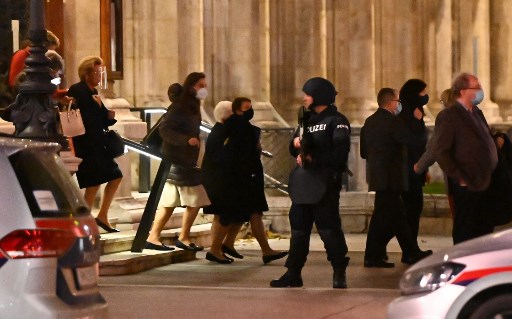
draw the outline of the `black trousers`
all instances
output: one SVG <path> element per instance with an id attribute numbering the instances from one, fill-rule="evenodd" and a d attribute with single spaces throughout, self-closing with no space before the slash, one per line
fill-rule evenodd
<path id="1" fill-rule="evenodd" d="M 402 192 L 401 196 L 402 198 L 405 209 L 405 213 L 406 219 L 410 229 L 412 237 L 417 240 L 418 235 L 419 231 L 420 217 L 423 209 L 423 175 L 416 175 L 413 170 L 409 175 L 408 182 L 409 190 L 406 192 Z"/>
<path id="2" fill-rule="evenodd" d="M 494 225 L 486 212 L 486 208 L 488 205 L 484 192 L 477 192 L 469 191 L 466 187 L 462 187 L 455 181 L 451 179 L 448 179 L 448 186 L 454 202 L 454 212 L 452 237 L 455 244 L 484 235 L 492 233 L 494 230 Z"/>
<path id="3" fill-rule="evenodd" d="M 376 191 L 375 198 L 374 211 L 370 223 L 367 236 L 365 255 L 365 259 L 370 260 L 376 260 L 381 259 L 383 254 L 390 239 L 390 234 L 394 234 L 396 237 L 404 255 L 414 254 L 420 251 L 416 240 L 412 237 L 409 225 L 405 217 L 403 205 L 401 198 L 401 193 L 396 191 Z"/>
<path id="4" fill-rule="evenodd" d="M 346 266 L 345 256 L 349 252 L 341 226 L 341 221 L 339 213 L 339 197 L 340 187 L 330 187 L 320 202 L 315 204 L 292 204 L 289 215 L 291 230 L 290 248 L 288 257 L 285 265 L 289 270 L 300 272 L 306 261 L 309 252 L 310 236 L 313 224 L 315 223 L 319 234 L 324 244 L 328 258 L 334 268 Z"/>

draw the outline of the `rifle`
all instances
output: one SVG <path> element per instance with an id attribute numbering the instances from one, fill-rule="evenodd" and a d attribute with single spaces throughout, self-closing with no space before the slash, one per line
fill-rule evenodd
<path id="1" fill-rule="evenodd" d="M 306 108 L 305 106 L 301 106 L 298 111 L 298 116 L 299 134 L 299 138 L 301 145 L 300 151 L 299 151 L 302 161 L 302 165 L 304 168 L 305 160 L 305 156 L 302 141 L 303 141 L 305 126 L 306 128 L 310 117 L 311 111 Z"/>

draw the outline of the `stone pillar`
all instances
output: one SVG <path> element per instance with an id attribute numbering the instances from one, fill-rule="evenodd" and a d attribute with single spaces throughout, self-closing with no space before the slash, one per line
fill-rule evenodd
<path id="1" fill-rule="evenodd" d="M 491 96 L 494 101 L 499 104 L 501 118 L 512 122 L 512 77 L 510 76 L 512 73 L 512 47 L 512 1 L 491 1 L 491 13 L 490 40 L 492 49 L 490 53 L 491 69 Z"/>
<path id="2" fill-rule="evenodd" d="M 373 30 L 374 22 L 374 0 L 348 1 L 336 0 L 332 3 L 332 8 L 328 8 L 328 25 L 334 26 L 327 30 L 328 44 L 327 48 L 328 76 L 334 83 L 339 93 L 337 101 L 340 109 L 349 119 L 352 124 L 362 124 L 366 118 L 374 112 L 378 106 L 376 102 L 375 73 L 375 38 Z"/>
<path id="3" fill-rule="evenodd" d="M 433 77 L 435 78 L 435 86 L 431 85 L 429 89 L 430 101 L 428 105 L 429 109 L 435 116 L 443 107 L 439 101 L 439 97 L 444 90 L 451 87 L 452 75 L 452 0 L 442 0 L 437 2 L 437 7 L 433 9 L 436 14 L 433 23 L 434 23 L 435 43 L 435 66 Z"/>
<path id="4" fill-rule="evenodd" d="M 458 4 L 459 16 L 459 34 L 458 43 L 460 55 L 459 68 L 460 72 L 468 72 L 476 75 L 479 79 L 484 91 L 485 99 L 479 106 L 484 113 L 486 118 L 489 123 L 495 123 L 501 121 L 497 104 L 491 101 L 491 88 L 490 65 L 490 11 L 489 0 L 459 0 Z"/>
<path id="5" fill-rule="evenodd" d="M 212 105 L 223 100 L 232 100 L 238 96 L 245 96 L 256 101 L 267 101 L 269 96 L 265 83 L 268 79 L 268 65 L 266 57 L 268 53 L 264 50 L 266 43 L 265 37 L 268 32 L 265 28 L 267 19 L 266 1 L 253 0 L 227 1 L 209 0 L 205 6 L 205 67 L 211 71 L 209 82 Z"/>
<path id="6" fill-rule="evenodd" d="M 270 9 L 270 68 L 271 102 L 290 124 L 297 125 L 297 111 L 302 102 L 302 86 L 307 79 L 317 76 L 327 77 L 326 46 L 326 1 L 297 0 L 295 1 L 269 1 Z"/>
<path id="7" fill-rule="evenodd" d="M 204 67 L 204 44 L 203 31 L 204 27 L 203 10 L 203 0 L 189 0 L 185 1 L 177 1 L 177 24 L 178 28 L 176 33 L 178 42 L 178 80 L 181 84 L 190 72 L 201 72 L 205 71 Z"/>

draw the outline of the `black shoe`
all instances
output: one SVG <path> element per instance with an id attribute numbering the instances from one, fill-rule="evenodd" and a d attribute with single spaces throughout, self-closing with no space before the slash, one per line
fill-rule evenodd
<path id="1" fill-rule="evenodd" d="M 231 256 L 235 258 L 242 259 L 244 258 L 244 256 L 240 254 L 234 249 L 232 249 L 226 246 L 227 245 L 222 245 L 222 252 Z"/>
<path id="2" fill-rule="evenodd" d="M 333 288 L 340 288 L 344 289 L 347 288 L 346 275 L 346 268 L 340 268 L 338 269 L 334 269 L 333 274 Z"/>
<path id="3" fill-rule="evenodd" d="M 346 269 L 350 260 L 350 257 L 345 257 L 344 262 L 339 264 L 340 265 L 333 266 L 333 288 L 340 288 L 344 289 L 347 288 L 346 275 Z"/>
<path id="4" fill-rule="evenodd" d="M 184 250 L 198 252 L 196 251 L 201 251 L 205 248 L 202 246 L 197 246 L 193 243 L 192 243 L 189 245 L 187 245 L 179 240 L 180 239 L 176 239 L 175 242 L 175 246 Z"/>
<path id="5" fill-rule="evenodd" d="M 432 254 L 433 253 L 432 250 L 422 251 L 420 249 L 420 251 L 412 255 L 405 255 L 404 253 L 401 259 L 401 262 L 407 264 L 411 265 L 414 264 L 420 260 Z"/>
<path id="6" fill-rule="evenodd" d="M 231 259 L 222 259 L 218 258 L 209 252 L 207 252 L 205 258 L 210 261 L 219 263 L 220 264 L 229 264 L 233 262 L 233 260 Z"/>
<path id="7" fill-rule="evenodd" d="M 262 259 L 264 263 L 265 264 L 271 263 L 270 262 L 275 260 L 280 259 L 288 255 L 288 251 L 284 251 L 286 252 L 280 252 L 276 254 L 272 255 L 270 255 L 262 256 Z"/>
<path id="8" fill-rule="evenodd" d="M 294 287 L 302 287 L 303 283 L 302 279 L 300 275 L 293 275 L 291 274 L 287 271 L 285 274 L 278 279 L 275 279 L 270 282 L 270 286 L 273 287 L 279 288 Z"/>
<path id="9" fill-rule="evenodd" d="M 396 265 L 393 263 L 389 262 L 382 260 L 384 259 L 373 260 L 365 259 L 364 262 L 364 267 L 369 268 L 392 268 Z"/>
<path id="10" fill-rule="evenodd" d="M 162 244 L 158 245 L 146 241 L 145 246 L 144 244 L 144 249 L 158 250 L 161 251 L 171 251 L 175 249 L 174 247 L 167 246 L 161 243 Z"/>
<path id="11" fill-rule="evenodd" d="M 101 228 L 109 233 L 113 233 L 120 232 L 120 230 L 115 228 L 110 227 L 104 223 L 100 220 L 96 218 L 95 217 L 96 224 Z"/>
<path id="12" fill-rule="evenodd" d="M 223 257 L 231 262 L 234 262 L 234 259 L 225 254 L 223 254 Z"/>

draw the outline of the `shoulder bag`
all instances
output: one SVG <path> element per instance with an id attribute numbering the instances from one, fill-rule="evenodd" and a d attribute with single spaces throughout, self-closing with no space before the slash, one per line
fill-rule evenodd
<path id="1" fill-rule="evenodd" d="M 116 131 L 108 129 L 104 131 L 104 138 L 103 140 L 105 149 L 109 155 L 113 158 L 116 158 L 124 154 L 124 143 L 122 138 Z"/>

